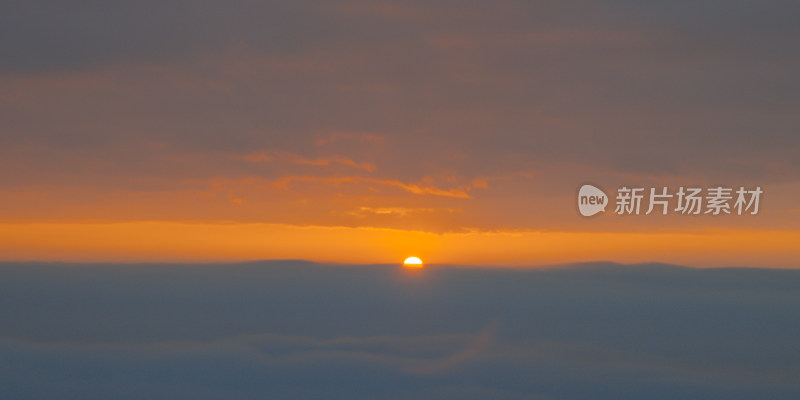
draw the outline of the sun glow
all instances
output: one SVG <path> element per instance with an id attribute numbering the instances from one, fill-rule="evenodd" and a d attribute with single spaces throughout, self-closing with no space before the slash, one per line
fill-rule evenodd
<path id="1" fill-rule="evenodd" d="M 403 262 L 404 266 L 411 268 L 422 268 L 422 261 L 417 257 L 409 257 Z"/>
<path id="2" fill-rule="evenodd" d="M 298 226 L 282 224 L 161 221 L 43 222 L 18 222 L 0 221 L 0 258 L 33 261 L 112 262 L 218 262 L 307 258 L 311 261 L 324 263 L 379 264 L 395 265 L 409 255 L 409 249 L 428 256 L 435 253 L 435 265 L 518 266 L 529 267 L 607 259 L 625 263 L 645 262 L 655 259 L 670 263 L 708 267 L 751 264 L 780 268 L 798 268 L 800 231 L 750 230 L 721 229 L 650 233 L 630 232 L 479 232 L 440 234 L 392 229 Z M 406 269 L 425 268 L 427 264 L 412 264 Z M 313 255 L 308 252 L 308 243 L 316 243 Z"/>

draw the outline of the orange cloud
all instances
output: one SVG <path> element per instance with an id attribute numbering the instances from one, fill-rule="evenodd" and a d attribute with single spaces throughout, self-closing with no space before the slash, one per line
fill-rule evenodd
<path id="1" fill-rule="evenodd" d="M 472 197 L 463 189 L 443 189 L 433 186 L 423 186 L 411 183 L 406 183 L 396 180 L 371 178 L 355 176 L 331 177 L 299 176 L 287 176 L 272 182 L 275 187 L 287 189 L 292 182 L 307 182 L 338 185 L 344 183 L 357 182 L 372 183 L 382 185 L 397 187 L 402 189 L 410 193 L 422 195 L 428 195 L 466 199 Z"/>
<path id="2" fill-rule="evenodd" d="M 349 158 L 340 156 L 334 156 L 315 158 L 308 158 L 296 154 L 274 151 L 259 151 L 237 157 L 250 162 L 259 163 L 271 162 L 279 160 L 298 165 L 323 166 L 328 166 L 336 164 L 352 167 L 365 170 L 371 172 L 376 170 L 375 164 L 367 162 L 358 163 Z"/>
<path id="3" fill-rule="evenodd" d="M 292 163 L 301 165 L 324 166 L 328 166 L 332 164 L 338 164 L 348 166 L 365 170 L 369 172 L 375 171 L 376 169 L 375 165 L 371 163 L 358 163 L 349 158 L 336 156 L 330 157 L 310 159 L 297 156 L 290 159 Z"/>
<path id="4" fill-rule="evenodd" d="M 354 211 L 347 212 L 347 214 L 359 217 L 364 217 L 368 215 L 387 215 L 401 217 L 409 216 L 413 214 L 432 213 L 440 211 L 451 212 L 456 212 L 461 211 L 456 209 L 419 208 L 399 207 L 369 207 L 363 206 Z"/>

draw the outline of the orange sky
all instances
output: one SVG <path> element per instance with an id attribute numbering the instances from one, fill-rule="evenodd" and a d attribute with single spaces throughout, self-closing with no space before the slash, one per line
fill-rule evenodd
<path id="1" fill-rule="evenodd" d="M 119 262 L 168 261 L 186 262 L 233 261 L 264 259 L 306 259 L 314 261 L 346 263 L 398 263 L 409 256 L 418 256 L 426 262 L 471 265 L 540 266 L 561 263 L 606 260 L 629 263 L 658 261 L 707 267 L 756 265 L 783 268 L 794 268 L 800 252 L 800 233 L 792 231 L 735 230 L 707 230 L 631 233 L 587 232 L 481 232 L 441 234 L 381 228 L 359 228 L 281 225 L 257 223 L 224 223 L 218 224 L 152 221 L 109 223 L 0 223 L 0 251 L 12 260 Z"/>
<path id="2" fill-rule="evenodd" d="M 796 92 L 800 59 L 793 26 L 762 26 L 752 19 L 697 10 L 691 15 L 652 12 L 625 4 L 585 4 L 578 16 L 573 6 L 553 5 L 545 9 L 525 2 L 501 3 L 489 8 L 464 3 L 455 14 L 447 4 L 408 4 L 387 8 L 371 3 L 332 2 L 325 6 L 252 4 L 221 14 L 211 6 L 186 12 L 178 30 L 169 19 L 112 8 L 100 11 L 106 18 L 84 18 L 85 9 L 68 7 L 48 21 L 23 16 L 7 23 L 17 38 L 0 63 L 0 260 L 202 261 L 295 258 L 337 262 L 384 263 L 416 254 L 433 263 L 536 265 L 591 260 L 672 262 L 700 266 L 736 265 L 794 267 L 800 230 L 800 124 Z M 575 196 L 579 187 L 590 181 L 613 193 L 618 187 L 763 187 L 764 193 L 759 215 L 727 216 L 578 216 Z"/>

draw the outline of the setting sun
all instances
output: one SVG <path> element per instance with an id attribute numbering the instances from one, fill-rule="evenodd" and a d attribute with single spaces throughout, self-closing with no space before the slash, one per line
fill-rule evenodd
<path id="1" fill-rule="evenodd" d="M 422 261 L 417 257 L 409 257 L 403 262 L 404 266 L 412 268 L 422 268 Z"/>

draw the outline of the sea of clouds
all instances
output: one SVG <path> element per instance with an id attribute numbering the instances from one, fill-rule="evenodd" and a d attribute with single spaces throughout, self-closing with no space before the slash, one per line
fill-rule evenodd
<path id="1" fill-rule="evenodd" d="M 411 399 L 432 398 L 489 399 L 674 399 L 678 398 L 791 399 L 800 397 L 800 271 L 757 269 L 697 269 L 658 264 L 628 265 L 597 263 L 541 269 L 468 268 L 437 266 L 411 272 L 396 266 L 323 265 L 296 261 L 273 261 L 241 264 L 140 265 L 0 263 L 0 379 L 4 398 L 25 399 L 264 399 Z"/>

